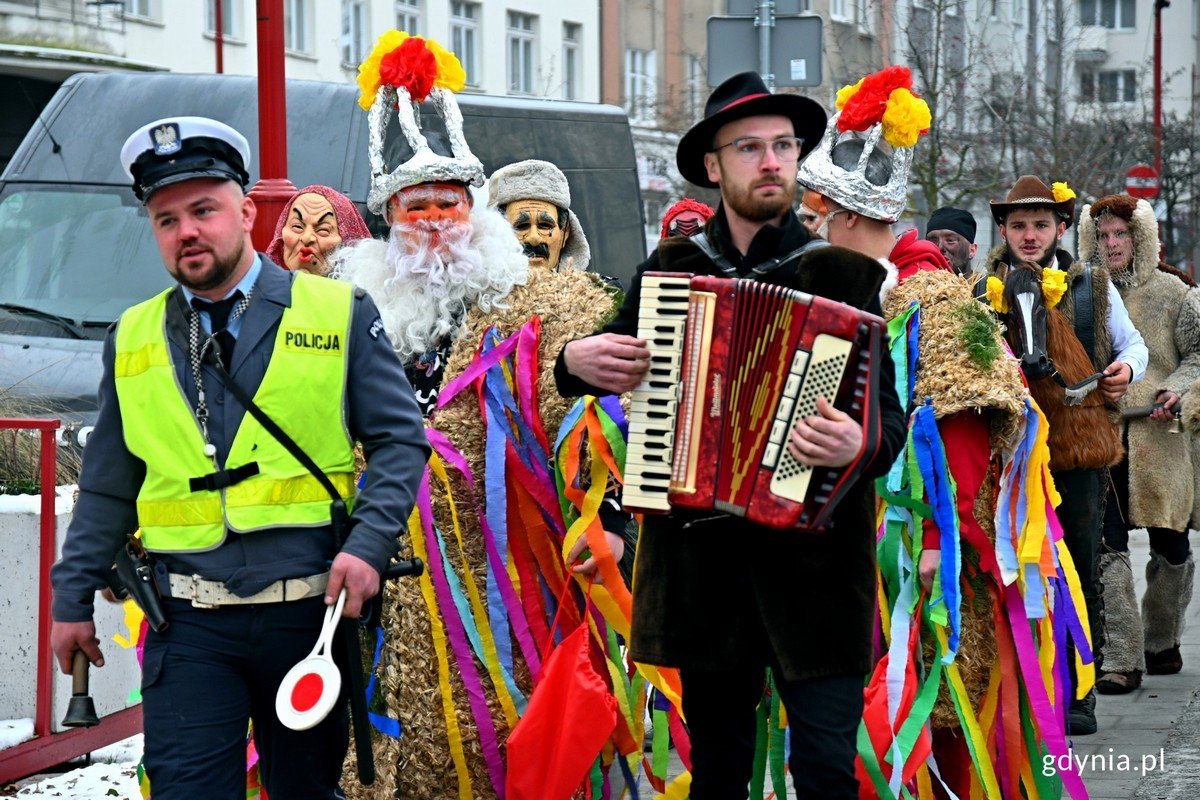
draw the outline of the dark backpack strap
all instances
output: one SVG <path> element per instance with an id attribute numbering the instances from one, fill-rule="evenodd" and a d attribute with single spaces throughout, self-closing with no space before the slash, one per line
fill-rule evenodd
<path id="1" fill-rule="evenodd" d="M 1096 358 L 1095 347 L 1095 331 L 1093 273 L 1090 262 L 1085 262 L 1080 278 L 1071 287 L 1074 310 L 1074 328 L 1077 337 L 1082 344 L 1090 360 L 1094 363 Z"/>
<path id="2" fill-rule="evenodd" d="M 736 268 L 721 254 L 717 250 L 708 238 L 704 230 L 700 230 L 688 238 L 728 277 L 733 278 L 739 277 Z"/>

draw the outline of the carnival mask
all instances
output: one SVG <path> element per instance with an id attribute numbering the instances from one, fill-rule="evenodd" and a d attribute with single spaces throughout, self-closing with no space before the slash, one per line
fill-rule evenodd
<path id="1" fill-rule="evenodd" d="M 567 228 L 558 226 L 559 210 L 554 204 L 539 200 L 528 199 L 511 201 L 505 209 L 505 215 L 515 231 L 532 266 L 544 266 L 552 269 L 557 268 L 568 233 Z"/>
<path id="2" fill-rule="evenodd" d="M 682 211 L 671 221 L 668 231 L 668 236 L 678 236 L 691 237 L 703 228 L 706 220 L 703 215 L 695 211 Z"/>
<path id="3" fill-rule="evenodd" d="M 321 194 L 310 192 L 298 196 L 289 210 L 287 221 L 281 232 L 283 261 L 286 268 L 293 271 L 302 270 L 321 275 L 329 273 L 328 257 L 332 250 L 342 243 L 335 211 L 330 201 Z"/>
<path id="4" fill-rule="evenodd" d="M 391 224 L 415 223 L 423 221 L 440 224 L 451 222 L 466 223 L 469 219 L 472 202 L 468 190 L 463 185 L 447 183 L 417 184 L 403 189 L 392 197 L 388 207 Z"/>

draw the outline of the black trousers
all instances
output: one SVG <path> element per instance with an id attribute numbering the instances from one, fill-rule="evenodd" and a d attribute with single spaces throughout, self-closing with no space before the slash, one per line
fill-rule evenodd
<path id="1" fill-rule="evenodd" d="M 1053 480 L 1063 500 L 1057 510 L 1067 549 L 1070 553 L 1080 580 L 1090 627 L 1093 635 L 1093 649 L 1097 654 L 1100 648 L 1101 616 L 1102 609 L 1099 584 L 1099 556 L 1105 517 L 1105 507 L 1108 490 L 1108 469 L 1080 469 L 1053 472 Z"/>
<path id="2" fill-rule="evenodd" d="M 763 694 L 766 665 L 748 665 L 726 670 L 682 669 L 683 706 L 692 746 L 691 800 L 744 800 L 748 795 L 756 738 L 756 707 Z M 847 675 L 792 682 L 780 680 L 781 670 L 775 668 L 777 690 L 787 711 L 791 740 L 789 765 L 797 799 L 857 800 L 860 788 L 854 770 L 857 729 L 862 716 L 864 675 Z M 785 787 L 774 787 L 781 797 Z"/>
<path id="3" fill-rule="evenodd" d="M 1105 516 L 1103 534 L 1104 546 L 1119 553 L 1127 553 L 1129 549 L 1129 531 L 1134 527 L 1129 522 L 1129 476 L 1127 459 L 1123 459 L 1121 463 L 1111 468 L 1111 486 Z M 1151 552 L 1160 554 L 1169 564 L 1180 565 L 1184 563 L 1191 551 L 1187 532 L 1158 527 L 1147 527 Z"/>
<path id="4" fill-rule="evenodd" d="M 326 609 L 322 596 L 293 602 L 200 609 L 183 600 L 164 600 L 171 627 L 163 634 L 148 633 L 144 653 L 142 693 L 146 767 L 155 800 L 245 800 L 247 724 L 252 719 L 263 785 L 270 797 L 285 800 L 334 800 L 342 797 L 338 787 L 348 744 L 348 704 L 340 701 L 326 719 L 307 731 L 294 731 L 282 725 L 275 714 L 275 695 L 284 675 L 315 648 Z M 334 638 L 334 654 L 341 653 Z"/>

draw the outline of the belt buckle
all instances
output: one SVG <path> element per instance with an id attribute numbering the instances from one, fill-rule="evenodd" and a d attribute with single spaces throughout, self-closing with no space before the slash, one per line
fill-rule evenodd
<path id="1" fill-rule="evenodd" d="M 211 582 L 206 580 L 197 575 L 191 576 L 192 590 L 192 596 L 191 603 L 193 607 L 207 609 L 214 609 L 220 607 L 220 603 L 214 602 L 207 600 L 213 596 L 210 588 Z"/>

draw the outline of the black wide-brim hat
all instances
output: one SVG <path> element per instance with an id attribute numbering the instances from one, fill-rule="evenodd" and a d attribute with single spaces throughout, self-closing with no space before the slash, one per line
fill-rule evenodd
<path id="1" fill-rule="evenodd" d="M 676 162 L 680 174 L 692 184 L 713 189 L 718 185 L 709 180 L 703 156 L 714 148 L 713 138 L 719 128 L 730 122 L 751 116 L 772 115 L 784 116 L 792 121 L 795 135 L 802 140 L 800 159 L 814 149 L 823 135 L 827 120 L 826 112 L 818 103 L 809 98 L 792 94 L 771 94 L 760 76 L 754 72 L 744 72 L 729 78 L 714 90 L 706 102 L 704 118 L 689 130 L 681 139 L 677 149 Z"/>

